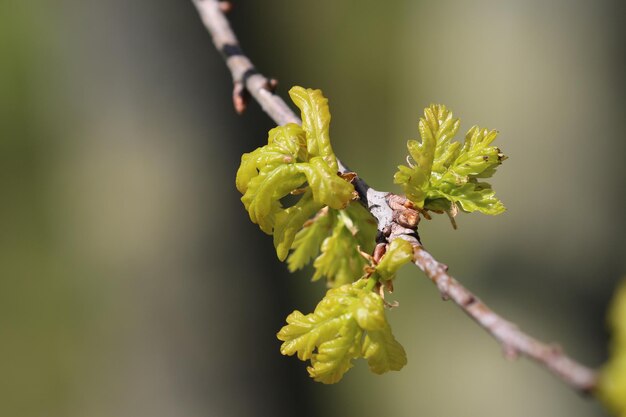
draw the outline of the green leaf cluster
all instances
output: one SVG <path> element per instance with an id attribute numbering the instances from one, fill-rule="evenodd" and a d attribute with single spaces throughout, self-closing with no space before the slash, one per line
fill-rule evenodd
<path id="1" fill-rule="evenodd" d="M 626 417 L 626 281 L 617 289 L 609 314 L 609 324 L 613 332 L 612 339 L 610 359 L 602 370 L 599 381 L 597 395 L 608 408 L 616 415 L 622 417 Z"/>
<path id="2" fill-rule="evenodd" d="M 352 203 L 344 210 L 327 209 L 321 212 L 298 232 L 292 246 L 292 251 L 287 260 L 290 271 L 293 272 L 302 268 L 312 260 L 315 270 L 313 282 L 325 276 L 329 287 L 337 287 L 354 281 L 363 275 L 363 269 L 367 263 L 366 259 L 359 253 L 359 248 L 370 254 L 374 247 L 376 232 L 376 225 L 371 215 L 358 203 Z"/>
<path id="3" fill-rule="evenodd" d="M 329 132 L 330 115 L 327 100 L 319 90 L 305 89 L 301 87 L 293 87 L 289 93 L 295 104 L 300 108 L 302 116 L 302 127 L 292 123 L 269 130 L 268 144 L 242 156 L 241 164 L 237 173 L 236 182 L 237 189 L 243 194 L 242 201 L 252 221 L 257 224 L 266 233 L 274 235 L 274 243 L 279 259 L 284 260 L 288 254 L 296 234 L 307 220 L 325 206 L 335 209 L 344 209 L 353 198 L 354 187 L 338 175 L 336 158 L 330 145 Z M 297 203 L 289 207 L 284 207 L 280 200 L 291 194 L 301 195 Z"/>
<path id="4" fill-rule="evenodd" d="M 352 366 L 352 360 L 361 357 L 366 359 L 371 370 L 379 375 L 392 370 L 400 370 L 407 362 L 405 351 L 393 336 L 390 326 L 386 319 L 383 299 L 377 294 L 365 288 L 367 280 L 361 280 L 328 291 L 312 313 L 305 315 L 298 311 L 293 311 L 287 318 L 287 325 L 282 328 L 276 336 L 282 341 L 281 354 L 290 356 L 296 354 L 301 361 L 310 360 L 309 375 L 316 381 L 329 384 L 338 382 Z"/>
<path id="5" fill-rule="evenodd" d="M 242 194 L 242 201 L 251 218 L 265 233 L 273 235 L 277 256 L 282 261 L 287 260 L 289 269 L 293 272 L 312 262 L 315 270 L 313 281 L 326 277 L 330 289 L 310 315 L 295 311 L 287 317 L 287 323 L 276 336 L 282 341 L 281 353 L 310 361 L 308 372 L 314 380 L 328 384 L 338 382 L 352 366 L 354 359 L 364 357 L 372 371 L 379 374 L 402 368 L 407 363 L 406 352 L 394 337 L 385 315 L 385 301 L 373 288 L 392 290 L 392 281 L 401 266 L 413 260 L 414 248 L 408 241 L 396 237 L 387 247 L 385 253 L 377 262 L 362 253 L 374 251 L 377 229 L 371 214 L 354 200 L 356 195 L 353 185 L 338 174 L 338 163 L 330 143 L 329 132 L 330 116 L 327 99 L 318 91 L 295 86 L 288 93 L 301 112 L 302 125 L 289 124 L 269 130 L 267 145 L 243 155 L 236 179 L 236 187 Z M 400 167 L 393 179 L 404 187 L 408 198 L 421 209 L 454 213 L 458 207 L 466 211 L 478 211 L 497 215 L 505 209 L 489 185 L 481 180 L 492 176 L 504 157 L 497 148 L 491 146 L 497 132 L 473 127 L 467 134 L 464 144 L 451 141 L 459 129 L 459 121 L 443 106 L 430 106 L 419 124 L 421 141 L 408 141 L 409 152 L 415 163 Z M 286 201 L 297 199 L 292 205 Z"/>
<path id="6" fill-rule="evenodd" d="M 479 211 L 486 214 L 496 215 L 502 213 L 505 209 L 503 204 L 496 197 L 491 185 L 483 180 L 492 176 L 505 157 L 497 147 L 490 146 L 497 136 L 497 131 L 484 129 L 474 126 L 467 133 L 463 144 L 452 140 L 458 131 L 461 122 L 443 105 L 432 105 L 424 110 L 424 117 L 420 118 L 419 129 L 421 141 L 409 140 L 407 144 L 409 153 L 414 162 L 406 166 L 400 165 L 394 177 L 394 182 L 403 186 L 405 194 L 419 208 L 436 211 L 445 211 L 455 214 L 457 206 L 467 212 Z"/>

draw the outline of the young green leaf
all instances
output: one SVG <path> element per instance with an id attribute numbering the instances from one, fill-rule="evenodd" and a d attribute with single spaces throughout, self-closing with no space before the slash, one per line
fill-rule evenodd
<path id="1" fill-rule="evenodd" d="M 407 363 L 406 352 L 400 343 L 396 340 L 391 332 L 391 328 L 387 325 L 382 330 L 376 331 L 371 331 L 365 336 L 362 347 L 362 355 L 367 360 L 371 371 L 377 374 L 381 374 L 390 371 L 398 371 L 404 367 Z"/>
<path id="2" fill-rule="evenodd" d="M 299 359 L 304 361 L 312 358 L 313 353 L 317 347 L 327 340 L 334 338 L 339 332 L 344 325 L 350 321 L 346 315 L 348 312 L 348 306 L 336 302 L 337 294 L 328 292 L 326 296 L 316 307 L 314 313 L 305 315 L 296 310 L 288 316 L 286 320 L 288 324 L 281 329 L 277 336 L 279 340 L 284 342 L 281 347 L 281 353 L 284 355 L 291 355 L 296 354 Z"/>
<path id="3" fill-rule="evenodd" d="M 288 254 L 296 234 L 307 220 L 323 207 L 328 206 L 334 209 L 344 209 L 354 197 L 354 186 L 337 175 L 337 163 L 330 144 L 328 130 L 330 119 L 327 102 L 319 90 L 310 90 L 295 86 L 292 90 L 292 96 L 302 111 L 303 126 L 289 124 L 269 130 L 268 144 L 249 153 L 243 155 L 236 179 L 237 189 L 243 194 L 242 200 L 252 222 L 257 223 L 265 233 L 274 234 L 274 242 L 279 259 L 284 260 Z M 280 200 L 290 194 L 302 194 L 300 200 L 293 206 L 284 208 Z"/>
<path id="4" fill-rule="evenodd" d="M 378 278 L 384 281 L 393 279 L 401 266 L 412 261 L 414 253 L 413 246 L 407 241 L 400 238 L 395 238 L 389 245 L 385 253 L 378 264 L 375 267 L 375 272 Z"/>
<path id="5" fill-rule="evenodd" d="M 354 186 L 337 175 L 337 171 L 331 169 L 321 157 L 313 157 L 307 163 L 297 164 L 297 169 L 305 175 L 308 184 L 313 193 L 314 200 L 321 204 L 337 209 L 345 208 L 354 196 Z"/>
<path id="6" fill-rule="evenodd" d="M 351 321 L 341 327 L 336 337 L 326 341 L 319 345 L 317 352 L 311 359 L 311 366 L 306 367 L 310 377 L 316 381 L 326 384 L 333 384 L 339 382 L 347 371 L 353 366 L 352 361 L 360 355 L 361 340 L 363 331 Z"/>
<path id="7" fill-rule="evenodd" d="M 293 124 L 289 124 L 273 128 L 268 133 L 268 144 L 242 156 L 241 164 L 237 173 L 236 182 L 237 189 L 243 194 L 247 191 L 248 185 L 251 180 L 258 175 L 259 171 L 296 161 L 306 161 L 308 158 L 305 133 L 300 126 Z"/>
<path id="8" fill-rule="evenodd" d="M 336 212 L 327 208 L 322 210 L 301 229 L 296 235 L 291 248 L 292 250 L 287 259 L 288 267 L 291 273 L 301 269 L 319 255 L 321 245 L 333 228 L 336 216 Z"/>
<path id="9" fill-rule="evenodd" d="M 277 255 L 280 260 L 286 259 L 295 237 L 298 232 L 306 221 L 313 216 L 320 210 L 320 204 L 314 200 L 312 191 L 309 188 L 296 204 L 284 210 L 278 212 L 275 217 L 274 232 L 273 237 Z"/>
<path id="10" fill-rule="evenodd" d="M 329 287 L 335 287 L 352 282 L 363 275 L 363 268 L 368 262 L 359 254 L 359 248 L 370 253 L 373 249 L 376 232 L 376 225 L 369 213 L 359 203 L 352 203 L 346 210 L 328 210 L 324 213 L 317 216 L 297 234 L 292 247 L 293 251 L 288 259 L 289 268 L 292 272 L 304 266 L 313 258 L 316 271 L 313 277 L 314 281 L 326 276 Z"/>
<path id="11" fill-rule="evenodd" d="M 495 169 L 499 166 L 503 157 L 498 148 L 489 145 L 496 139 L 498 132 L 494 130 L 481 129 L 477 126 L 473 126 L 468 132 L 466 136 L 464 145 L 461 149 L 458 156 L 452 165 L 454 173 L 459 176 L 471 176 L 475 178 L 489 178 L 495 173 Z M 455 178 L 446 178 L 444 176 L 443 180 L 451 181 Z"/>
<path id="12" fill-rule="evenodd" d="M 495 196 L 490 184 L 479 179 L 490 178 L 505 158 L 496 147 L 490 146 L 497 136 L 497 131 L 472 127 L 467 133 L 464 144 L 451 142 L 459 127 L 459 122 L 444 105 L 432 105 L 424 110 L 424 117 L 420 119 L 419 126 L 421 142 L 412 140 L 408 142 L 408 151 L 415 163 L 410 166 L 400 166 L 394 177 L 396 183 L 402 185 L 407 196 L 417 207 L 429 210 L 454 212 L 456 206 L 467 212 L 479 211 L 486 214 L 500 214 L 505 210 L 504 206 Z"/>
<path id="13" fill-rule="evenodd" d="M 337 164 L 335 156 L 330 143 L 329 132 L 329 126 L 331 118 L 328 105 L 328 100 L 325 98 L 320 90 L 307 89 L 297 86 L 290 89 L 289 94 L 292 100 L 301 111 L 302 115 L 302 128 L 306 132 L 307 142 L 307 149 L 310 154 L 322 157 L 333 171 L 337 171 Z"/>
<path id="14" fill-rule="evenodd" d="M 609 323 L 613 333 L 612 338 L 610 359 L 606 365 L 602 368 L 597 391 L 597 395 L 606 406 L 617 416 L 626 417 L 626 281 L 617 289 L 609 314 Z"/>
<path id="15" fill-rule="evenodd" d="M 470 179 L 467 183 L 460 185 L 444 182 L 437 182 L 434 189 L 428 192 L 434 200 L 438 200 L 438 205 L 440 200 L 448 200 L 448 207 L 450 207 L 450 203 L 458 203 L 463 210 L 467 212 L 479 211 L 485 214 L 495 215 L 500 214 L 506 210 L 501 201 L 495 197 L 495 192 L 489 183 L 484 182 L 480 182 Z M 436 210 L 436 206 L 430 206 L 427 201 L 425 207 L 429 209 Z"/>
<path id="16" fill-rule="evenodd" d="M 276 336 L 282 341 L 281 351 L 283 355 L 297 355 L 300 360 L 310 360 L 312 365 L 308 367 L 309 375 L 317 381 L 328 384 L 337 383 L 352 366 L 352 360 L 361 356 L 366 358 L 374 372 L 381 373 L 402 368 L 406 362 L 406 356 L 403 349 L 393 337 L 390 327 L 386 320 L 383 300 L 379 295 L 365 289 L 364 280 L 329 290 L 326 295 L 311 314 L 305 315 L 296 310 L 287 317 L 287 323 Z"/>

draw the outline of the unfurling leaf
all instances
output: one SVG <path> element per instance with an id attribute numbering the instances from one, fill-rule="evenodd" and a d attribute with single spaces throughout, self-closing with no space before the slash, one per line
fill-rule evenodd
<path id="1" fill-rule="evenodd" d="M 375 267 L 375 272 L 378 278 L 384 281 L 393 279 L 401 266 L 412 261 L 414 253 L 413 246 L 407 241 L 400 238 L 395 238 L 389 245 L 385 253 L 378 264 Z"/>
<path id="2" fill-rule="evenodd" d="M 304 223 L 320 209 L 320 204 L 315 201 L 311 190 L 307 190 L 296 204 L 278 213 L 275 217 L 274 233 L 273 237 L 277 254 L 280 260 L 284 260 L 289 252 L 289 250 L 296 235 Z"/>
<path id="3" fill-rule="evenodd" d="M 341 380 L 344 374 L 353 366 L 352 360 L 359 356 L 362 336 L 362 330 L 357 326 L 350 322 L 341 327 L 335 337 L 322 343 L 318 346 L 317 351 L 311 359 L 311 366 L 307 367 L 308 374 L 316 381 L 328 384 L 333 384 Z"/>
<path id="4" fill-rule="evenodd" d="M 346 210 L 326 210 L 318 215 L 296 235 L 288 260 L 289 268 L 292 272 L 301 268 L 314 258 L 314 281 L 326 276 L 329 287 L 335 287 L 352 282 L 363 276 L 363 267 L 368 263 L 360 254 L 358 248 L 369 253 L 373 250 L 376 232 L 376 225 L 371 216 L 359 203 L 352 203 Z"/>
<path id="5" fill-rule="evenodd" d="M 297 355 L 300 360 L 310 360 L 311 364 L 308 368 L 309 375 L 316 381 L 328 384 L 337 383 L 352 366 L 352 360 L 362 356 L 367 360 L 371 370 L 376 373 L 382 373 L 392 370 L 400 370 L 406 363 L 406 354 L 401 345 L 395 340 L 385 316 L 384 303 L 380 296 L 364 288 L 366 283 L 362 280 L 351 284 L 347 284 L 329 291 L 312 313 L 305 315 L 296 310 L 287 317 L 287 325 L 282 328 L 276 337 L 283 342 L 280 350 L 283 355 Z"/>
<path id="6" fill-rule="evenodd" d="M 242 201 L 252 221 L 257 224 L 265 233 L 274 234 L 274 242 L 279 259 L 284 260 L 288 254 L 296 234 L 307 220 L 325 206 L 335 209 L 345 208 L 353 197 L 355 187 L 337 175 L 337 163 L 330 144 L 328 131 L 330 119 L 327 102 L 319 90 L 312 90 L 295 87 L 289 93 L 302 111 L 303 126 L 289 124 L 269 130 L 268 144 L 242 156 L 241 164 L 237 173 L 236 184 L 239 191 L 243 194 Z M 280 200 L 291 194 L 303 194 L 294 206 L 285 208 Z"/>
<path id="7" fill-rule="evenodd" d="M 301 111 L 302 117 L 302 129 L 306 132 L 307 140 L 307 149 L 310 154 L 321 156 L 334 171 L 337 171 L 337 164 L 335 156 L 330 143 L 329 132 L 329 127 L 331 118 L 328 105 L 328 100 L 325 98 L 320 90 L 306 89 L 295 85 L 289 92 L 291 99 Z"/>
<path id="8" fill-rule="evenodd" d="M 490 184 L 479 179 L 490 178 L 505 158 L 498 148 L 490 146 L 497 136 L 497 131 L 484 129 L 474 126 L 467 133 L 464 144 L 452 141 L 459 128 L 459 119 L 454 118 L 451 112 L 444 105 L 432 105 L 424 110 L 424 117 L 419 120 L 419 128 L 421 142 L 410 140 L 407 145 L 409 153 L 414 162 L 408 166 L 399 166 L 394 178 L 395 183 L 402 185 L 407 196 L 417 207 L 435 211 L 446 211 L 453 214 L 456 206 L 467 212 L 477 211 L 493 215 L 502 213 L 505 209 L 503 205 L 495 196 Z"/>
<path id="9" fill-rule="evenodd" d="M 609 324 L 613 333 L 609 361 L 602 369 L 597 390 L 597 395 L 606 406 L 617 416 L 622 417 L 626 417 L 626 281 L 617 289 L 609 314 Z"/>
<path id="10" fill-rule="evenodd" d="M 335 211 L 327 208 L 319 211 L 316 216 L 307 223 L 304 226 L 296 235 L 291 248 L 292 250 L 287 259 L 288 267 L 290 272 L 294 272 L 302 268 L 319 255 L 321 245 L 333 228 L 336 216 Z"/>
<path id="11" fill-rule="evenodd" d="M 459 127 L 459 119 L 452 119 L 452 114 L 443 106 L 432 106 L 424 110 L 426 118 L 421 118 L 418 125 L 421 138 L 421 142 L 414 140 L 409 140 L 407 144 L 408 152 L 415 163 L 413 167 L 399 166 L 399 170 L 394 177 L 394 182 L 404 185 L 406 196 L 419 207 L 422 208 L 427 197 L 426 193 L 433 169 L 436 153 L 440 162 L 441 158 L 441 151 L 448 148 L 451 139 L 456 133 Z"/>

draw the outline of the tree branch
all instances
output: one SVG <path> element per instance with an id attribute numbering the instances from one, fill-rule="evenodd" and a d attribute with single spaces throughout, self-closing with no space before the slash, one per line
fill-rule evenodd
<path id="1" fill-rule="evenodd" d="M 438 262 L 421 244 L 417 231 L 419 213 L 404 196 L 375 190 L 367 185 L 363 179 L 356 177 L 353 182 L 361 202 L 378 221 L 378 243 L 388 243 L 397 237 L 409 241 L 414 246 L 414 262 L 436 286 L 445 300 L 450 299 L 500 343 L 507 358 L 515 358 L 521 354 L 541 365 L 577 391 L 587 394 L 596 387 L 597 373 L 570 358 L 557 346 L 545 344 L 523 332 L 512 323 L 499 316 L 449 274 L 447 266 Z M 277 125 L 292 123 L 301 124 L 301 120 L 274 91 L 277 82 L 267 78 L 258 72 L 248 57 L 244 53 L 223 11 L 230 10 L 230 3 L 213 0 L 192 0 L 212 38 L 215 46 L 224 58 L 233 78 L 233 100 L 236 111 L 241 114 L 245 109 L 250 94 Z M 352 172 L 339 161 L 340 173 Z"/>

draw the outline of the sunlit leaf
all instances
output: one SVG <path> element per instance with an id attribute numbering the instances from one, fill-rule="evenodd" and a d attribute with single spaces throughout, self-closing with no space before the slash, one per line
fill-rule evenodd
<path id="1" fill-rule="evenodd" d="M 310 360 L 311 364 L 308 368 L 309 375 L 317 381 L 328 384 L 337 383 L 352 366 L 352 360 L 362 356 L 368 360 L 371 369 L 378 374 L 391 370 L 399 370 L 406 362 L 406 356 L 403 349 L 393 337 L 390 327 L 386 319 L 383 300 L 380 296 L 366 289 L 364 280 L 352 283 L 328 291 L 312 313 L 305 315 L 296 310 L 287 317 L 287 325 L 282 328 L 276 337 L 283 342 L 280 352 L 285 355 L 297 355 L 300 360 Z"/>
<path id="2" fill-rule="evenodd" d="M 362 355 L 367 360 L 371 371 L 377 374 L 381 374 L 390 371 L 397 371 L 403 368 L 407 363 L 406 352 L 400 343 L 396 340 L 391 332 L 391 328 L 387 325 L 382 329 L 378 331 L 371 331 L 365 336 L 362 347 Z"/>
<path id="3" fill-rule="evenodd" d="M 320 204 L 314 201 L 311 190 L 307 190 L 306 192 L 295 205 L 279 212 L 275 215 L 274 236 L 274 244 L 276 249 L 277 255 L 280 260 L 285 260 L 293 243 L 295 237 L 299 230 L 301 230 L 304 223 L 316 213 L 320 208 Z"/>
<path id="4" fill-rule="evenodd" d="M 326 277 L 329 287 L 335 287 L 358 280 L 363 274 L 363 267 L 368 263 L 359 252 L 359 248 L 364 251 L 371 252 L 375 244 L 376 225 L 371 216 L 360 204 L 355 202 L 344 210 L 329 210 L 322 215 L 316 217 L 298 233 L 292 247 L 293 251 L 288 259 L 289 267 L 293 271 L 302 267 L 313 258 L 315 271 L 313 281 Z"/>
<path id="5" fill-rule="evenodd" d="M 336 158 L 332 149 L 329 136 L 330 114 L 327 100 L 320 90 L 307 89 L 297 86 L 290 89 L 289 94 L 292 100 L 301 111 L 302 117 L 302 128 L 306 132 L 308 152 L 312 155 L 322 157 L 333 171 L 337 171 L 337 165 Z"/>
<path id="6" fill-rule="evenodd" d="M 360 355 L 361 340 L 363 331 L 351 321 L 342 326 L 335 337 L 322 343 L 318 348 L 317 352 L 311 359 L 311 366 L 307 367 L 308 374 L 316 381 L 328 384 L 333 384 L 341 380 L 346 372 L 353 366 L 352 361 Z"/>
<path id="7" fill-rule="evenodd" d="M 479 211 L 485 214 L 501 214 L 505 209 L 502 203 L 495 197 L 495 193 L 489 183 L 479 180 L 491 177 L 505 158 L 498 148 L 490 146 L 497 136 L 497 131 L 484 129 L 474 126 L 468 131 L 463 144 L 451 141 L 459 129 L 459 122 L 444 105 L 432 105 L 424 110 L 424 117 L 420 119 L 419 126 L 421 142 L 410 140 L 407 145 L 409 153 L 415 164 L 410 166 L 399 166 L 393 181 L 403 186 L 406 195 L 417 207 L 435 211 L 451 211 L 456 206 L 467 212 Z"/>
<path id="8" fill-rule="evenodd" d="M 236 187 L 243 195 L 241 200 L 249 214 L 251 221 L 257 224 L 265 233 L 274 235 L 274 242 L 279 259 L 284 260 L 287 256 L 297 233 L 311 216 L 325 206 L 335 209 L 344 209 L 354 197 L 354 186 L 338 175 L 336 159 L 331 149 L 328 131 L 330 119 L 327 102 L 319 90 L 309 90 L 294 86 L 292 96 L 302 111 L 303 126 L 289 124 L 269 130 L 267 145 L 243 155 L 236 179 Z M 291 194 L 303 195 L 292 207 L 284 207 L 281 200 Z"/>
<path id="9" fill-rule="evenodd" d="M 296 235 L 295 239 L 291 247 L 292 251 L 287 259 L 289 270 L 293 272 L 304 267 L 308 263 L 319 255 L 321 245 L 333 228 L 336 213 L 327 209 L 319 212 L 315 218 L 310 220 Z"/>

